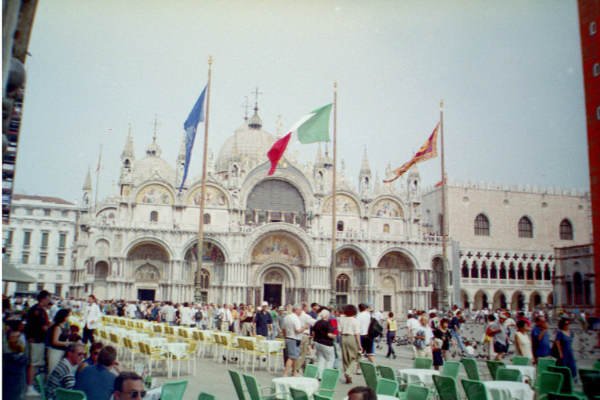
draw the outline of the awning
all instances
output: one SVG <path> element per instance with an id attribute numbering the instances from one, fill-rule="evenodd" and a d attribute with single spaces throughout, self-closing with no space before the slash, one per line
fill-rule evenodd
<path id="1" fill-rule="evenodd" d="M 2 281 L 5 282 L 30 283 L 35 283 L 36 279 L 33 277 L 15 267 L 14 265 L 7 262 L 2 262 Z"/>

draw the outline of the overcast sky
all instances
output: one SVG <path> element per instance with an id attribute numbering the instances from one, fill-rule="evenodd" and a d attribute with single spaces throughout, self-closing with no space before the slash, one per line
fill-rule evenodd
<path id="1" fill-rule="evenodd" d="M 199 1 L 45 0 L 38 4 L 27 63 L 27 86 L 17 166 L 16 192 L 57 196 L 78 201 L 87 168 L 95 169 L 101 143 L 103 150 L 99 197 L 116 194 L 121 152 L 131 122 L 137 159 L 141 158 L 152 137 L 154 116 L 158 119 L 158 140 L 165 159 L 174 165 L 183 132 L 183 123 L 207 79 L 207 57 L 214 56 L 209 145 L 216 155 L 222 143 L 243 121 L 245 97 L 258 85 L 260 91 L 259 106 L 265 129 L 275 134 L 279 114 L 285 130 L 304 114 L 332 100 L 332 81 L 339 81 L 338 129 L 339 157 L 345 160 L 347 174 L 356 182 L 364 145 L 368 151 L 372 170 L 382 179 L 388 162 L 394 168 L 406 162 L 432 131 L 439 118 L 439 100 L 444 99 L 447 172 L 450 180 L 589 189 L 589 178 L 577 6 L 576 0 L 502 1 Z M 440 180 L 439 158 L 418 165 L 425 186 Z M 290 143 L 303 160 L 313 160 L 316 146 Z M 202 143 L 196 141 L 190 176 L 200 175 Z"/>

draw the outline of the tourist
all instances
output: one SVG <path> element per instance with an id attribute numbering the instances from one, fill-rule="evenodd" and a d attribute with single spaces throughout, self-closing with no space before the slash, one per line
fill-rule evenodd
<path id="1" fill-rule="evenodd" d="M 508 338 L 503 324 L 505 317 L 501 312 L 499 321 L 497 321 L 494 315 L 490 314 L 488 318 L 489 323 L 486 329 L 486 335 L 490 337 L 491 339 L 493 351 L 496 354 L 495 357 L 496 360 L 501 360 L 508 351 Z"/>
<path id="2" fill-rule="evenodd" d="M 26 351 L 26 339 L 20 330 L 22 323 L 17 320 L 12 320 L 5 322 L 6 330 L 3 340 L 3 383 L 2 387 L 3 399 L 10 399 L 21 400 L 25 392 L 27 375 L 28 358 Z"/>
<path id="3" fill-rule="evenodd" d="M 371 313 L 368 306 L 362 302 L 359 306 L 359 312 L 356 318 L 358 320 L 360 327 L 360 331 L 361 347 L 364 353 L 370 362 L 375 363 L 375 351 L 373 338 L 368 335 L 369 327 L 371 323 Z"/>
<path id="4" fill-rule="evenodd" d="M 272 328 L 272 320 L 271 315 L 269 311 L 268 303 L 264 301 L 256 314 L 254 318 L 255 329 L 256 335 L 260 335 L 265 337 L 265 338 L 269 337 L 269 333 L 271 332 Z"/>
<path id="5" fill-rule="evenodd" d="M 572 347 L 573 335 L 570 331 L 570 319 L 566 318 L 562 318 L 558 324 L 558 330 L 556 334 L 555 342 L 558 352 L 558 356 L 557 365 L 561 366 L 565 366 L 569 368 L 574 379 L 577 380 L 577 369 L 574 352 Z"/>
<path id="6" fill-rule="evenodd" d="M 87 367 L 90 366 L 96 365 L 98 361 L 98 358 L 99 354 L 103 347 L 103 344 L 100 342 L 95 342 L 90 346 L 89 353 L 89 357 L 87 358 L 81 363 L 80 364 L 78 368 L 78 373 L 80 372 Z"/>
<path id="7" fill-rule="evenodd" d="M 432 358 L 431 347 L 431 342 L 433 338 L 433 333 L 428 323 L 428 316 L 424 313 L 419 316 L 419 326 L 415 332 L 414 338 L 415 356 L 422 358 Z"/>
<path id="8" fill-rule="evenodd" d="M 461 310 L 457 310 L 452 318 L 449 323 L 449 327 L 452 337 L 455 341 L 458 346 L 461 353 L 465 353 L 465 346 L 461 334 L 461 325 L 465 322 Z"/>
<path id="9" fill-rule="evenodd" d="M 220 324 L 220 330 L 224 332 L 230 331 L 231 327 L 231 325 L 233 322 L 231 310 L 227 304 L 223 304 L 223 307 L 219 314 L 220 320 L 219 318 Z M 251 320 L 250 318 L 250 326 L 251 324 L 252 318 Z M 251 336 L 251 334 L 250 334 L 246 336 Z"/>
<path id="10" fill-rule="evenodd" d="M 388 317 L 385 323 L 386 329 L 387 331 L 386 336 L 388 348 L 386 358 L 392 357 L 396 360 L 396 355 L 393 347 L 393 343 L 397 333 L 397 324 L 394 318 L 394 313 L 389 311 Z"/>
<path id="11" fill-rule="evenodd" d="M 548 331 L 548 325 L 546 319 L 542 316 L 538 316 L 535 320 L 535 325 L 531 332 L 531 340 L 533 353 L 536 363 L 538 358 L 542 357 L 546 357 L 551 355 L 550 335 Z"/>
<path id="12" fill-rule="evenodd" d="M 121 372 L 115 379 L 114 383 L 113 400 L 143 399 L 146 395 L 142 378 L 141 376 L 134 372 Z"/>
<path id="13" fill-rule="evenodd" d="M 377 400 L 377 396 L 375 391 L 369 387 L 365 386 L 358 386 L 351 389 L 348 393 L 347 400 Z"/>
<path id="14" fill-rule="evenodd" d="M 88 367 L 78 373 L 74 389 L 84 391 L 88 400 L 108 400 L 114 390 L 114 383 L 116 376 L 111 370 L 118 370 L 117 353 L 116 349 L 111 346 L 106 346 L 100 352 L 98 356 L 98 361 L 96 365 Z"/>
<path id="15" fill-rule="evenodd" d="M 298 369 L 303 368 L 306 358 L 309 354 L 310 350 L 310 329 L 301 334 L 300 355 L 296 366 Z M 316 322 L 308 313 L 309 309 L 307 303 L 303 303 L 302 306 L 301 312 L 299 316 L 302 325 L 312 328 Z"/>
<path id="16" fill-rule="evenodd" d="M 343 364 L 343 369 L 347 384 L 351 384 L 352 380 L 351 376 L 354 363 L 357 362 L 362 351 L 360 333 L 360 324 L 356 318 L 357 310 L 354 305 L 346 305 L 343 311 L 343 314 L 340 318 L 338 324 L 342 342 L 341 343 L 342 358 Z"/>
<path id="17" fill-rule="evenodd" d="M 68 338 L 70 333 L 67 320 L 71 310 L 65 309 L 61 309 L 57 311 L 54 319 L 54 323 L 47 332 L 46 348 L 47 352 L 47 371 L 51 372 L 61 359 L 64 357 L 66 349 L 69 344 Z"/>
<path id="18" fill-rule="evenodd" d="M 75 372 L 79 363 L 82 361 L 85 355 L 84 346 L 80 343 L 68 345 L 65 357 L 61 360 L 49 375 L 47 380 L 46 391 L 47 400 L 55 400 L 55 390 L 58 388 L 73 389 L 75 382 Z"/>
<path id="19" fill-rule="evenodd" d="M 315 345 L 316 361 L 318 368 L 318 377 L 322 378 L 322 373 L 325 368 L 333 368 L 335 357 L 334 344 L 334 340 L 336 337 L 333 326 L 329 323 L 330 314 L 329 309 L 323 308 L 318 315 L 318 320 L 314 325 L 312 330 L 314 335 L 313 340 Z"/>
<path id="20" fill-rule="evenodd" d="M 193 317 L 192 310 L 189 306 L 189 302 L 184 302 L 180 307 L 179 312 L 180 310 L 180 325 L 190 327 L 193 323 Z"/>
<path id="21" fill-rule="evenodd" d="M 308 326 L 303 326 L 299 318 L 301 314 L 302 310 L 300 306 L 296 305 L 292 307 L 292 312 L 285 316 L 282 323 L 282 329 L 285 339 L 285 343 L 287 355 L 283 376 L 288 376 L 291 372 L 295 377 L 297 374 L 297 362 L 300 356 L 300 350 L 301 334 L 307 330 Z"/>
<path id="22" fill-rule="evenodd" d="M 531 360 L 533 360 L 533 355 L 531 341 L 529 333 L 529 328 L 527 324 L 524 319 L 519 319 L 516 324 L 517 328 L 514 337 L 514 341 L 516 354 L 522 356 L 527 357 Z"/>
<path id="23" fill-rule="evenodd" d="M 84 312 L 84 323 L 85 323 L 82 340 L 85 345 L 89 340 L 92 344 L 94 341 L 94 330 L 98 327 L 100 323 L 101 313 L 95 296 L 92 294 L 88 296 L 88 301 L 87 306 Z"/>
<path id="24" fill-rule="evenodd" d="M 38 395 L 33 386 L 33 380 L 37 369 L 45 366 L 45 344 L 46 332 L 50 325 L 46 309 L 50 302 L 50 292 L 43 290 L 37 294 L 37 303 L 28 310 L 26 317 L 25 333 L 28 343 L 29 362 L 27 374 L 27 380 L 28 388 L 25 396 Z"/>
<path id="25" fill-rule="evenodd" d="M 416 349 L 414 345 L 414 335 L 416 331 L 416 329 L 420 326 L 419 322 L 413 313 L 408 313 L 407 318 L 406 324 L 407 328 L 407 335 L 408 341 L 411 346 L 412 350 L 412 356 L 413 360 L 416 355 Z"/>
<path id="26" fill-rule="evenodd" d="M 433 330 L 432 350 L 433 364 L 435 369 L 439 371 L 439 367 L 443 365 L 447 355 L 447 351 L 448 351 L 450 347 L 451 335 L 449 328 L 448 329 L 449 322 L 447 318 L 443 318 L 439 320 L 438 328 Z"/>
<path id="27" fill-rule="evenodd" d="M 315 302 L 312 302 L 310 306 L 310 310 L 308 313 L 308 315 L 312 318 L 316 320 L 318 319 L 318 315 L 321 308 L 319 304 Z"/>

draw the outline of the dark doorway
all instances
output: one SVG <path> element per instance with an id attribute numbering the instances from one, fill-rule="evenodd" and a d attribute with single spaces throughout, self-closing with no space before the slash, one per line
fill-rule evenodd
<path id="1" fill-rule="evenodd" d="M 138 289 L 138 300 L 147 301 L 154 301 L 155 299 L 155 290 L 153 289 Z"/>
<path id="2" fill-rule="evenodd" d="M 390 295 L 384 295 L 383 298 L 383 310 L 386 311 L 392 311 L 392 296 Z"/>
<path id="3" fill-rule="evenodd" d="M 267 302 L 272 306 L 282 306 L 282 284 L 264 284 L 263 300 Z"/>

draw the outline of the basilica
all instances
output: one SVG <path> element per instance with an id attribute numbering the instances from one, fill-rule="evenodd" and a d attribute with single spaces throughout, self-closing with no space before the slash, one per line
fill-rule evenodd
<path id="1" fill-rule="evenodd" d="M 255 112 L 227 139 L 215 157 L 209 160 L 204 215 L 199 212 L 201 179 L 189 179 L 180 193 L 179 188 L 184 169 L 185 147 L 183 142 L 176 160 L 164 160 L 155 134 L 142 158 L 136 157 L 132 135 L 127 137 L 121 156 L 118 192 L 94 205 L 89 172 L 83 187 L 83 205 L 73 249 L 74 258 L 69 295 L 79 298 L 91 293 L 102 299 L 194 301 L 197 257 L 202 257 L 199 277 L 202 301 L 218 303 L 259 303 L 263 300 L 275 305 L 307 301 L 328 304 L 334 288 L 338 304 L 366 302 L 381 310 L 403 311 L 413 307 L 423 309 L 440 306 L 444 298 L 452 302 L 452 279 L 444 275 L 441 259 L 442 247 L 439 235 L 423 231 L 421 181 L 416 167 L 392 184 L 383 184 L 372 175 L 366 151 L 363 156 L 359 176 L 351 179 L 338 170 L 336 197 L 336 267 L 332 274 L 332 215 L 331 189 L 333 162 L 327 151 L 319 148 L 312 163 L 301 163 L 290 157 L 282 159 L 274 175 L 268 177 L 269 164 L 266 153 L 277 137 L 266 131 L 255 107 Z M 205 228 L 201 255 L 198 251 L 198 228 L 201 217 Z"/>

